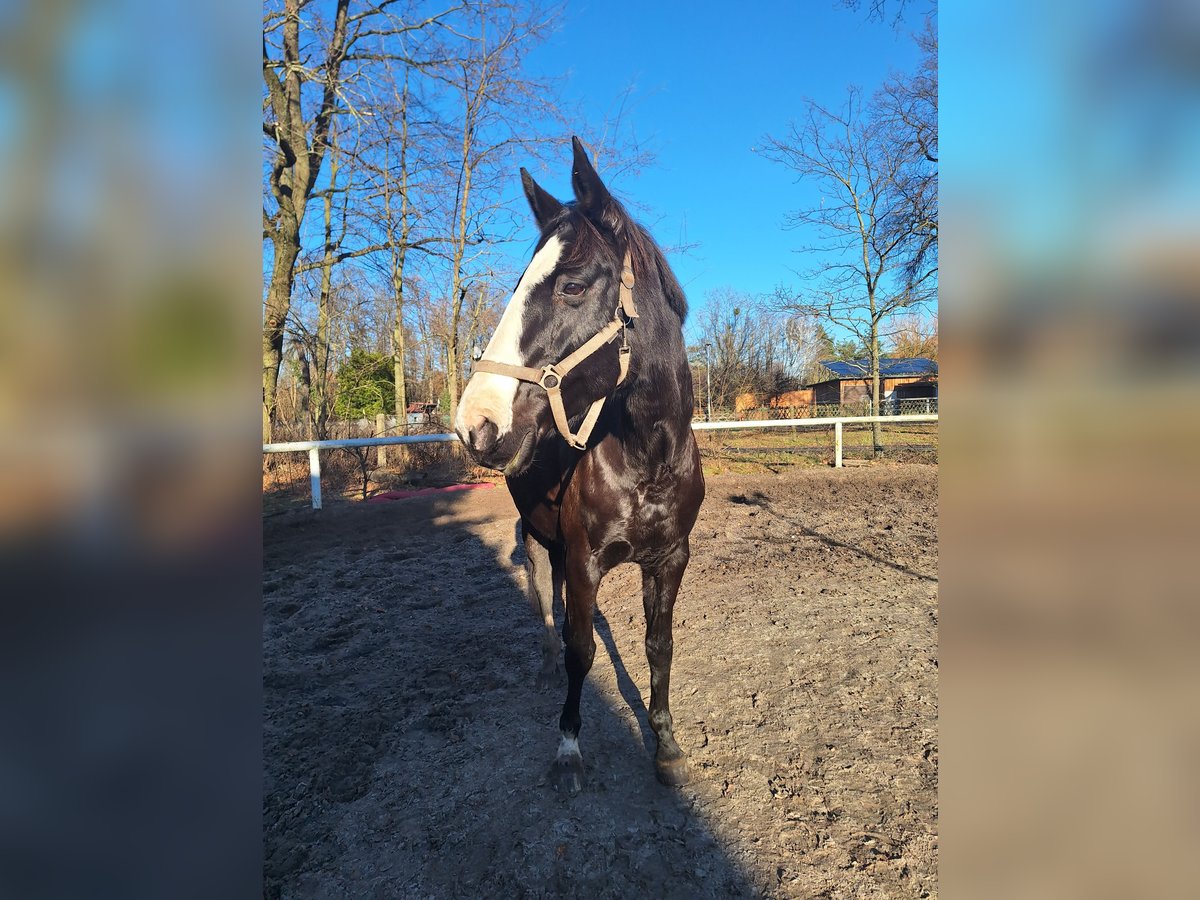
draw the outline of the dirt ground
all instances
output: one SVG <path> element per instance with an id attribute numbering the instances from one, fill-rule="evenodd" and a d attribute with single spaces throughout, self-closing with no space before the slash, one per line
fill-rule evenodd
<path id="1" fill-rule="evenodd" d="M 683 789 L 664 788 L 654 779 L 639 572 L 631 565 L 610 572 L 599 593 L 597 658 L 584 693 L 581 744 L 590 782 L 573 799 L 552 791 L 546 777 L 555 752 L 563 690 L 536 691 L 540 625 L 527 603 L 512 504 L 503 487 L 285 513 L 264 519 L 265 883 L 267 897 L 929 897 L 937 895 L 937 468 L 929 465 L 879 464 L 857 469 L 799 468 L 772 475 L 711 475 L 676 613 L 672 703 L 678 741 L 691 758 L 692 783 Z"/>

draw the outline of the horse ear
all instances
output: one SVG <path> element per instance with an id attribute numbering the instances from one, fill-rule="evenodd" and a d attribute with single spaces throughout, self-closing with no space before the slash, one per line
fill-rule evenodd
<path id="1" fill-rule="evenodd" d="M 578 137 L 572 137 L 574 155 L 572 177 L 572 184 L 580 210 L 592 218 L 599 219 L 611 199 L 610 195 L 592 165 L 583 146 Z"/>
<path id="2" fill-rule="evenodd" d="M 524 190 L 539 229 L 544 230 L 547 223 L 551 220 L 563 209 L 563 205 L 555 198 L 538 185 L 526 169 L 522 167 L 520 172 Z"/>

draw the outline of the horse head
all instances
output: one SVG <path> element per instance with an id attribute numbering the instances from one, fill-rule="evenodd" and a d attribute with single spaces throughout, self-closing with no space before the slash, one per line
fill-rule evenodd
<path id="1" fill-rule="evenodd" d="M 537 184 L 525 169 L 521 169 L 522 184 L 540 233 L 536 248 L 461 398 L 455 420 L 455 429 L 472 456 L 480 463 L 511 476 L 527 470 L 539 441 L 556 430 L 573 446 L 583 450 L 605 400 L 636 382 L 647 331 L 656 328 L 664 303 L 647 303 L 648 315 L 640 316 L 633 295 L 652 301 L 665 294 L 678 317 L 674 324 L 677 333 L 685 310 L 682 293 L 650 237 L 633 222 L 603 184 L 577 137 L 573 139 L 573 202 L 561 203 Z"/>

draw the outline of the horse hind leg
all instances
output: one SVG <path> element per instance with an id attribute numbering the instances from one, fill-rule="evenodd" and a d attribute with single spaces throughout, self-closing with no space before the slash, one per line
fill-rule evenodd
<path id="1" fill-rule="evenodd" d="M 561 682 L 562 643 L 555 628 L 553 607 L 555 597 L 561 589 L 561 565 L 555 565 L 552 551 L 541 543 L 523 528 L 523 537 L 526 556 L 525 563 L 530 601 L 543 622 L 542 645 L 542 664 L 535 683 L 539 690 L 550 688 Z"/>
<path id="2" fill-rule="evenodd" d="M 651 695 L 648 713 L 649 722 L 657 738 L 655 762 L 656 777 L 664 784 L 675 786 L 686 784 L 689 779 L 686 755 L 675 740 L 669 703 L 670 673 L 673 654 L 673 608 L 689 555 L 686 542 L 658 571 L 643 570 L 643 596 L 646 618 L 645 646 L 651 675 Z"/>

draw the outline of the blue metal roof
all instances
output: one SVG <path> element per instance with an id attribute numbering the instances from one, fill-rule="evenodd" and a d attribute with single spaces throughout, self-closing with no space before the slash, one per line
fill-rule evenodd
<path id="1" fill-rule="evenodd" d="M 880 377 L 898 377 L 930 375 L 939 373 L 936 361 L 923 358 L 880 358 Z M 832 360 L 821 361 L 821 364 L 832 372 L 840 379 L 858 379 L 866 377 L 869 370 L 869 360 L 864 358 L 850 361 Z"/>

